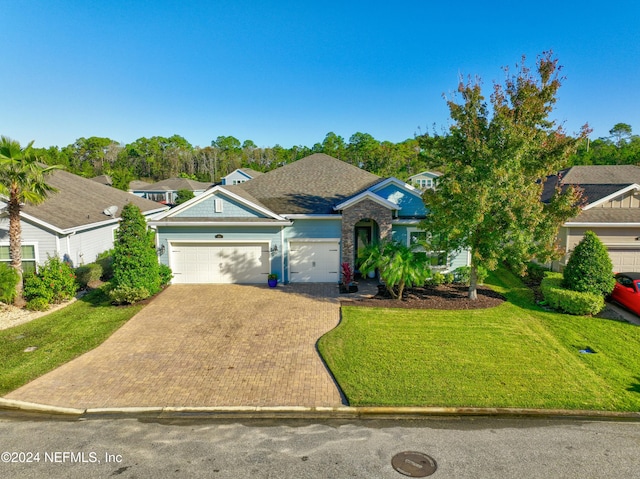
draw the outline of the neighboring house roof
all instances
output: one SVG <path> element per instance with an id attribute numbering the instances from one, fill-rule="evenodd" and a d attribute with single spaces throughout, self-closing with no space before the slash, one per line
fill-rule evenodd
<path id="1" fill-rule="evenodd" d="M 640 184 L 640 167 L 633 165 L 592 165 L 588 166 L 574 166 L 560 173 L 562 184 L 627 184 L 636 183 Z"/>
<path id="2" fill-rule="evenodd" d="M 633 165 L 591 165 L 589 166 L 574 166 L 549 177 L 545 181 L 541 198 L 543 202 L 549 202 L 558 184 L 564 191 L 569 185 L 581 188 L 585 204 L 582 210 L 578 216 L 567 221 L 567 224 L 590 223 L 613 224 L 640 223 L 640 208 L 597 208 L 596 206 L 634 190 L 638 190 L 640 183 L 640 167 Z"/>
<path id="3" fill-rule="evenodd" d="M 185 190 L 194 191 L 205 190 L 212 186 L 212 183 L 205 182 L 201 182 L 185 178 L 169 178 L 152 184 L 136 185 L 136 188 L 129 188 L 133 191 L 174 191 Z"/>
<path id="4" fill-rule="evenodd" d="M 141 209 L 142 213 L 146 215 L 164 210 L 168 208 L 155 202 L 141 198 L 131 194 L 61 170 L 54 170 L 46 179 L 47 183 L 57 189 L 58 193 L 50 193 L 46 200 L 38 205 L 25 204 L 22 210 L 23 214 L 45 223 L 61 231 L 77 229 L 118 218 L 124 206 L 128 203 L 133 203 Z M 118 209 L 114 217 L 106 216 L 103 211 L 112 206 L 117 206 Z"/>
<path id="5" fill-rule="evenodd" d="M 265 207 L 279 214 L 332 214 L 334 206 L 359 193 L 383 179 L 378 176 L 325 154 L 314 154 L 261 175 L 249 181 L 232 187 L 235 193 L 237 188 L 248 194 Z"/>
<path id="6" fill-rule="evenodd" d="M 113 182 L 112 178 L 108 175 L 102 175 L 91 178 L 91 180 L 108 186 L 113 186 Z"/>
<path id="7" fill-rule="evenodd" d="M 142 188 L 144 188 L 152 184 L 141 180 L 132 180 L 129 184 L 129 191 L 136 191 Z"/>
<path id="8" fill-rule="evenodd" d="M 257 171 L 250 168 L 241 168 L 238 170 L 252 178 L 254 178 L 265 173 L 258 171 Z"/>
<path id="9" fill-rule="evenodd" d="M 411 176 L 407 179 L 411 180 L 418 177 L 425 175 L 441 176 L 442 174 L 441 172 L 434 170 L 427 170 Z"/>

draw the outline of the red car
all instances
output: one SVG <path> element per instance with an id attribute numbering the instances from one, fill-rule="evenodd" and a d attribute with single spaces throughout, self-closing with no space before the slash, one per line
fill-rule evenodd
<path id="1" fill-rule="evenodd" d="M 614 288 L 610 296 L 610 299 L 618 303 L 627 309 L 640 316 L 640 273 L 636 272 L 631 272 L 627 273 L 619 273 L 615 275 L 616 283 Z"/>

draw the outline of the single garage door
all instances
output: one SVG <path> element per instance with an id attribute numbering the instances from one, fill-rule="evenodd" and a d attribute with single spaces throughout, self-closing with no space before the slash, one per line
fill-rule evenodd
<path id="1" fill-rule="evenodd" d="M 265 283 L 270 269 L 269 260 L 269 243 L 172 243 L 170 250 L 170 261 L 173 274 L 173 283 Z"/>
<path id="2" fill-rule="evenodd" d="M 640 272 L 640 250 L 636 249 L 627 249 L 609 248 L 609 254 L 611 258 L 614 272 Z"/>
<path id="3" fill-rule="evenodd" d="M 290 282 L 333 282 L 337 283 L 339 280 L 339 269 L 340 259 L 339 242 L 334 240 L 329 241 L 290 241 L 290 248 L 289 262 Z"/>

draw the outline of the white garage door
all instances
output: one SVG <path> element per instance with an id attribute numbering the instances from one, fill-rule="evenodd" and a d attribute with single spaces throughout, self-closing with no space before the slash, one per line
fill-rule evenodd
<path id="1" fill-rule="evenodd" d="M 295 241 L 290 241 L 289 269 L 291 282 L 339 282 L 339 276 L 340 254 L 338 241 L 332 240 L 330 241 L 315 241 L 311 242 Z"/>
<path id="2" fill-rule="evenodd" d="M 640 272 L 640 250 L 634 249 L 609 249 L 609 254 L 611 258 L 614 272 Z"/>
<path id="3" fill-rule="evenodd" d="M 173 283 L 265 283 L 270 269 L 269 260 L 269 243 L 212 243 L 173 243 L 170 249 L 171 266 L 174 276 Z"/>

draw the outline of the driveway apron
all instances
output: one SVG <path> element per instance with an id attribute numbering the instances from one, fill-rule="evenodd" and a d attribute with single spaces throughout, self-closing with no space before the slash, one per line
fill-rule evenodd
<path id="1" fill-rule="evenodd" d="M 5 398 L 50 405 L 83 408 L 154 406 L 336 406 L 342 404 L 340 392 L 314 346 L 318 339 L 338 324 L 340 315 L 336 284 L 292 284 L 273 288 L 251 285 L 171 285 L 100 346 L 9 394 Z"/>

